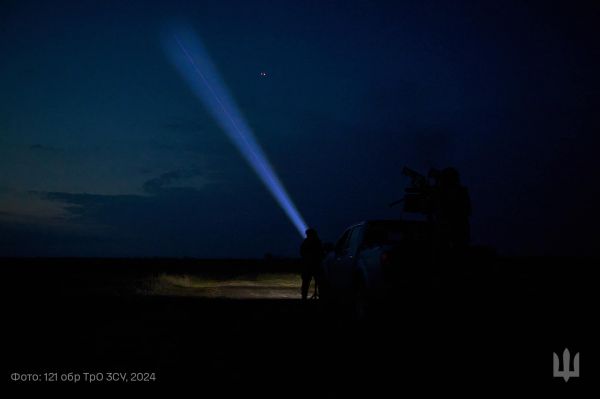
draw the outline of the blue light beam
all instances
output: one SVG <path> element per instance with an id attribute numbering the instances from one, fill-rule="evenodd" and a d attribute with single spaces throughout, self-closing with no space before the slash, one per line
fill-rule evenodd
<path id="1" fill-rule="evenodd" d="M 255 172 L 281 207 L 303 238 L 308 227 L 264 154 L 253 133 L 238 109 L 199 38 L 190 29 L 179 29 L 169 34 L 164 41 L 164 48 L 168 57 L 195 94 L 203 103 L 217 121 L 226 134 Z"/>

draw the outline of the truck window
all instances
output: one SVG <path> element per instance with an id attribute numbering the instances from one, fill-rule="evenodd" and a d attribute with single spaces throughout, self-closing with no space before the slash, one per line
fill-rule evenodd
<path id="1" fill-rule="evenodd" d="M 382 224 L 378 223 L 376 224 L 372 224 L 367 227 L 364 240 L 364 246 L 367 247 L 390 244 L 396 244 L 401 242 L 406 236 L 402 225 L 398 224 Z"/>
<path id="2" fill-rule="evenodd" d="M 351 230 L 352 229 L 349 229 L 345 231 L 337 242 L 335 246 L 335 251 L 336 255 L 341 255 L 348 246 L 348 238 L 350 234 Z"/>
<path id="3" fill-rule="evenodd" d="M 362 238 L 362 230 L 360 226 L 356 226 L 358 227 L 353 228 L 351 232 L 350 236 L 348 240 L 349 245 L 349 250 L 351 255 L 355 255 L 356 254 Z"/>

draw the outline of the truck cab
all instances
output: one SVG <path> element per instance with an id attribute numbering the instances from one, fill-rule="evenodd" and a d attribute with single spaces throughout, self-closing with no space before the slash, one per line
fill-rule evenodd
<path id="1" fill-rule="evenodd" d="M 420 268 L 426 263 L 431 241 L 430 227 L 426 222 L 398 220 L 373 220 L 362 222 L 347 228 L 337 241 L 333 250 L 328 253 L 322 263 L 321 297 L 332 302 L 354 304 L 358 306 L 375 303 L 386 298 L 415 278 Z"/>

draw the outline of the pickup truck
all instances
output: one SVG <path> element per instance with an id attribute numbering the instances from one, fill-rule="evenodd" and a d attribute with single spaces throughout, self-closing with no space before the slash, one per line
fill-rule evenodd
<path id="1" fill-rule="evenodd" d="M 422 221 L 394 220 L 373 220 L 359 223 L 348 228 L 341 236 L 331 251 L 327 253 L 321 265 L 320 298 L 328 303 L 351 305 L 353 313 L 357 319 L 363 319 L 379 304 L 398 298 L 398 294 L 410 292 L 412 287 L 418 286 L 423 273 L 431 259 L 431 229 L 429 223 Z"/>

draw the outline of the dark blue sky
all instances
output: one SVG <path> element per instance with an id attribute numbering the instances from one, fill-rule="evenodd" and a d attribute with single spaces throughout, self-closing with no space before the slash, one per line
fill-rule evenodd
<path id="1" fill-rule="evenodd" d="M 408 182 L 400 174 L 403 164 L 425 171 L 430 167 L 457 166 L 471 191 L 473 239 L 478 243 L 492 245 L 507 254 L 597 254 L 600 192 L 597 147 L 599 96 L 597 26 L 599 9 L 569 3 L 549 6 L 546 2 L 481 2 L 253 1 L 54 1 L 3 1 L 0 7 L 0 256 L 174 256 L 231 257 L 296 254 L 300 239 L 290 222 L 165 57 L 160 36 L 172 21 L 184 21 L 196 29 L 278 174 L 308 223 L 316 227 L 325 240 L 334 240 L 346 226 L 364 219 L 399 216 L 399 210 L 387 208 Z"/>

